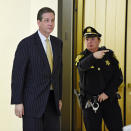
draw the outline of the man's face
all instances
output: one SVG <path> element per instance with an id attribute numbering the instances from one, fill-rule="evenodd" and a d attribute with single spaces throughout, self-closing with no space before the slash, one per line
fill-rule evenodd
<path id="1" fill-rule="evenodd" d="M 53 31 L 55 24 L 55 15 L 52 13 L 44 13 L 42 16 L 42 20 L 41 21 L 39 20 L 37 21 L 39 28 L 39 29 L 42 33 L 50 35 L 49 34 Z"/>
<path id="2" fill-rule="evenodd" d="M 90 38 L 85 38 L 85 45 L 88 50 L 92 52 L 93 52 L 97 51 L 99 46 L 100 41 L 97 37 L 94 37 Z"/>

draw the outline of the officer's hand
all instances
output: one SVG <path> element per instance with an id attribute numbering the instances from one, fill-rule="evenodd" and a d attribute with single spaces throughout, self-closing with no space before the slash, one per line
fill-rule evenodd
<path id="1" fill-rule="evenodd" d="M 101 93 L 98 98 L 98 101 L 101 102 L 106 100 L 107 98 L 108 100 L 108 96 L 104 93 Z"/>
<path id="2" fill-rule="evenodd" d="M 62 100 L 59 100 L 59 109 L 61 112 L 62 104 Z"/>
<path id="3" fill-rule="evenodd" d="M 22 118 L 22 115 L 24 115 L 24 108 L 23 104 L 16 104 L 15 107 L 15 112 L 16 116 L 19 116 L 17 117 Z"/>
<path id="4" fill-rule="evenodd" d="M 97 51 L 93 53 L 93 56 L 97 59 L 102 59 L 107 51 L 108 52 L 110 51 L 108 50 L 100 50 L 102 51 Z"/>

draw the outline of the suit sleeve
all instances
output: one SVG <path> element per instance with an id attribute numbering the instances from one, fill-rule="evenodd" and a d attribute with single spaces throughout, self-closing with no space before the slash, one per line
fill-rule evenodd
<path id="1" fill-rule="evenodd" d="M 62 100 L 62 75 L 63 77 L 62 73 L 63 75 L 62 71 L 63 73 L 63 68 L 62 55 L 63 42 L 61 42 L 61 46 L 60 51 L 61 55 L 59 56 L 61 56 L 60 61 L 60 67 L 59 80 L 59 100 Z"/>
<path id="2" fill-rule="evenodd" d="M 12 93 L 11 96 L 11 104 L 19 104 L 23 103 L 23 98 L 24 82 L 25 74 L 28 61 L 28 54 L 26 43 L 23 41 L 21 41 L 18 46 L 16 50 L 15 55 L 13 66 L 12 73 L 11 88 Z"/>
<path id="3" fill-rule="evenodd" d="M 119 66 L 119 63 L 117 59 L 113 57 L 112 59 L 113 67 L 112 68 L 113 72 L 113 76 L 110 82 L 110 84 L 108 84 L 108 85 L 104 92 L 111 98 L 115 95 L 118 90 L 118 88 L 123 81 L 123 77 L 121 69 Z"/>
<path id="4" fill-rule="evenodd" d="M 80 60 L 77 65 L 79 71 L 85 71 L 89 69 L 96 61 L 96 58 L 92 55 L 94 54 L 91 54 L 81 59 Z"/>

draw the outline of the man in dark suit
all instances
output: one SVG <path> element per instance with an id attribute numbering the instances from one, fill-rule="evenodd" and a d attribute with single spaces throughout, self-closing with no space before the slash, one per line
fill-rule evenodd
<path id="1" fill-rule="evenodd" d="M 23 118 L 23 131 L 60 131 L 60 113 L 62 105 L 62 41 L 59 39 L 49 34 L 53 31 L 55 22 L 55 14 L 53 10 L 47 7 L 44 7 L 39 10 L 37 17 L 37 21 L 39 28 L 37 32 L 30 36 L 23 39 L 19 44 L 16 51 L 14 61 L 12 73 L 12 84 L 11 82 L 12 91 L 11 104 L 15 104 L 15 113 L 17 117 Z"/>

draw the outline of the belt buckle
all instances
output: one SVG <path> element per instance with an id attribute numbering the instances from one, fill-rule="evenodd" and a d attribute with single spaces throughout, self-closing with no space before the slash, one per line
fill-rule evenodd
<path id="1" fill-rule="evenodd" d="M 92 103 L 92 108 L 94 111 L 96 113 L 99 107 L 99 103 L 98 102 L 96 103 Z"/>
<path id="2" fill-rule="evenodd" d="M 99 104 L 97 98 L 98 100 L 98 96 L 93 96 L 93 101 L 91 102 L 91 106 L 94 112 L 96 113 L 99 107 Z"/>

